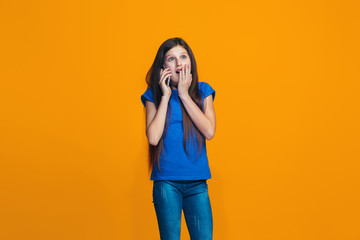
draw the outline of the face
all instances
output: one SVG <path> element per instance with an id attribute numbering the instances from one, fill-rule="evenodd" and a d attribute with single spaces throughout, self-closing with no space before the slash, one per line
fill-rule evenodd
<path id="1" fill-rule="evenodd" d="M 191 61 L 186 49 L 181 46 L 177 45 L 179 46 L 175 46 L 172 48 L 165 54 L 164 65 L 167 68 L 169 68 L 172 74 L 171 78 L 171 82 L 173 85 L 177 85 L 179 81 L 179 70 L 181 70 L 186 65 L 190 66 L 190 70 L 191 68 Z"/>

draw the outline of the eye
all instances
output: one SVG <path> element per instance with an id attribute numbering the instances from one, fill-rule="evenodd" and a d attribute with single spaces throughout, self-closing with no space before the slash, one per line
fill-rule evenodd
<path id="1" fill-rule="evenodd" d="M 186 56 L 184 55 L 181 57 L 184 59 L 186 59 Z"/>
<path id="2" fill-rule="evenodd" d="M 175 58 L 171 57 L 167 60 L 170 61 L 171 61 Z"/>

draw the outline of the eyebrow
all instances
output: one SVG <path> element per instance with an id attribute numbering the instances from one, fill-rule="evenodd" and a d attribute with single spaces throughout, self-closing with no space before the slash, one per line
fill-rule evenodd
<path id="1" fill-rule="evenodd" d="M 182 52 L 179 54 L 184 54 L 188 55 L 188 53 L 186 52 Z M 171 54 L 166 57 L 166 58 L 172 56 L 174 54 Z"/>

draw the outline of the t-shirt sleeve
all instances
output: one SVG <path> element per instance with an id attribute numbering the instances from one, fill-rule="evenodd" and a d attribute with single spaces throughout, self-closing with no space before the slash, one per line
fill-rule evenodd
<path id="1" fill-rule="evenodd" d="M 204 82 L 199 82 L 199 88 L 203 94 L 204 98 L 204 99 L 210 95 L 212 94 L 213 100 L 214 102 L 215 96 L 215 91 L 208 83 Z"/>
<path id="2" fill-rule="evenodd" d="M 149 89 L 148 88 L 142 96 L 141 94 L 141 101 L 145 108 L 146 104 L 145 106 L 146 100 L 147 100 L 151 102 L 154 102 L 153 94 L 150 88 Z"/>

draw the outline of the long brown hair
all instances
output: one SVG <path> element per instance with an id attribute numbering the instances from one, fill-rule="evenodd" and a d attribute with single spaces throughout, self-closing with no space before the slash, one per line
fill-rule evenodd
<path id="1" fill-rule="evenodd" d="M 188 91 L 189 95 L 198 107 L 203 111 L 203 105 L 198 86 L 198 76 L 196 63 L 194 55 L 188 44 L 182 38 L 171 38 L 162 43 L 158 50 L 154 61 L 146 76 L 146 82 L 153 93 L 156 110 L 160 103 L 162 95 L 162 91 L 159 84 L 160 76 L 160 70 L 164 63 L 165 55 L 170 49 L 176 46 L 181 46 L 186 49 L 191 61 L 191 65 L 192 81 Z M 186 154 L 189 155 L 187 148 L 188 140 L 194 140 L 194 133 L 198 139 L 197 146 L 198 144 L 197 156 L 199 155 L 203 144 L 204 144 L 205 139 L 201 132 L 196 127 L 187 113 L 181 101 L 180 101 L 183 118 L 183 128 L 184 132 L 183 139 L 183 144 Z M 169 116 L 171 112 L 170 104 L 167 113 L 163 135 L 159 141 L 157 146 L 153 146 L 149 143 L 149 170 L 152 170 L 156 162 L 160 171 L 160 163 L 159 159 L 161 154 L 163 151 L 163 140 L 166 136 L 169 122 Z"/>

